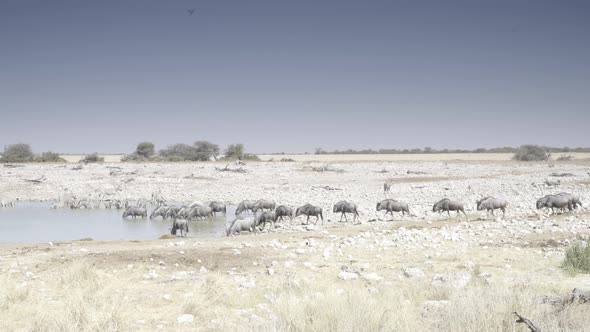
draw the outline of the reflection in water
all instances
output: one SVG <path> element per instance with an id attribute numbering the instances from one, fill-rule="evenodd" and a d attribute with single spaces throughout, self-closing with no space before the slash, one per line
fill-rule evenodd
<path id="1" fill-rule="evenodd" d="M 0 208 L 0 242 L 13 242 L 28 243 L 71 240 L 90 238 L 97 240 L 130 240 L 153 239 L 157 238 L 164 234 L 170 234 L 172 220 L 127 219 L 122 219 L 123 210 L 108 209 L 72 210 L 66 208 L 62 209 L 49 209 L 51 203 L 21 202 L 14 208 Z M 228 208 L 227 216 L 219 215 L 210 220 L 192 220 L 189 225 L 189 237 L 216 237 L 225 235 L 226 224 L 233 220 L 235 208 Z M 148 209 L 148 214 L 152 209 Z"/>

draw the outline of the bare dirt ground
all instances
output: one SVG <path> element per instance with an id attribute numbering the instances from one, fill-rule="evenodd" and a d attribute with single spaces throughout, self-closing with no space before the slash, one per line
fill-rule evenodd
<path id="1" fill-rule="evenodd" d="M 590 213 L 586 207 L 571 213 L 551 215 L 534 209 L 536 199 L 546 194 L 564 191 L 579 194 L 585 206 L 590 201 L 589 178 L 590 162 L 555 163 L 551 168 L 547 163 L 406 161 L 324 162 L 314 163 L 292 162 L 248 163 L 245 173 L 218 171 L 226 165 L 218 163 L 141 164 L 92 164 L 75 171 L 72 165 L 27 165 L 15 168 L 0 168 L 1 200 L 57 200 L 66 195 L 91 198 L 114 197 L 121 199 L 147 198 L 158 189 L 167 199 L 181 202 L 219 200 L 233 205 L 244 199 L 268 198 L 293 207 L 309 202 L 323 207 L 327 221 L 312 227 L 302 226 L 303 217 L 261 234 L 219 238 L 147 239 L 143 241 L 72 241 L 37 244 L 0 244 L 0 314 L 3 330 L 62 331 L 102 330 L 177 331 L 241 330 L 344 331 L 527 331 L 523 325 L 515 323 L 514 310 L 531 320 L 544 331 L 589 331 L 590 304 L 576 304 L 564 306 L 545 303 L 543 296 L 567 296 L 573 288 L 590 289 L 590 275 L 569 275 L 559 268 L 567 246 L 590 235 Z M 475 200 L 485 195 L 503 197 L 510 202 L 505 218 L 490 218 L 475 209 Z M 388 197 L 409 203 L 411 216 L 388 218 L 374 211 L 376 202 Z M 432 204 L 443 196 L 466 202 L 467 217 L 432 214 Z M 334 203 L 345 198 L 358 204 L 361 224 L 341 223 L 331 210 Z M 393 183 L 391 193 L 383 193 L 383 183 L 391 178 Z M 314 172 L 309 166 L 329 164 L 328 171 Z M 554 177 L 551 173 L 570 173 L 574 176 Z M 557 187 L 547 186 L 546 181 L 561 181 Z M 28 182 L 43 177 L 42 183 Z"/>

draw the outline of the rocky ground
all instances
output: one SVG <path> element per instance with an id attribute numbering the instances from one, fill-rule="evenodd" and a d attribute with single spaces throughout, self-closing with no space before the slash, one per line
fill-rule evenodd
<path id="1" fill-rule="evenodd" d="M 143 241 L 75 241 L 46 244 L 0 244 L 0 314 L 7 330 L 282 330 L 304 330 L 525 331 L 512 314 L 515 310 L 546 331 L 589 331 L 590 304 L 556 305 L 546 299 L 569 296 L 573 288 L 590 289 L 589 275 L 569 275 L 559 268 L 566 248 L 573 242 L 590 237 L 590 216 L 586 207 L 570 213 L 552 215 L 533 209 L 536 199 L 546 194 L 564 191 L 579 194 L 583 203 L 590 202 L 589 162 L 548 164 L 440 162 L 354 163 L 314 164 L 280 162 L 247 164 L 242 172 L 220 171 L 226 164 L 119 164 L 87 165 L 79 170 L 72 170 L 73 165 L 28 165 L 16 168 L 0 168 L 0 190 L 3 200 L 57 200 L 66 193 L 82 197 L 148 198 L 157 190 L 171 201 L 220 200 L 233 205 L 244 199 L 268 198 L 293 207 L 309 202 L 330 211 L 333 203 L 343 199 L 356 202 L 360 209 L 359 224 L 336 222 L 339 217 L 327 212 L 325 225 L 301 226 L 302 218 L 261 234 L 223 238 L 147 239 Z M 506 217 L 489 218 L 475 209 L 475 199 L 485 195 L 501 196 L 510 202 Z M 376 203 L 388 196 L 408 203 L 413 215 L 389 220 L 373 210 Z M 432 204 L 444 196 L 467 203 L 467 217 L 433 214 Z M 384 194 L 382 185 L 386 181 L 393 183 L 391 193 Z M 569 173 L 573 176 L 555 177 L 550 174 Z M 25 181 L 45 177 L 41 183 Z"/>

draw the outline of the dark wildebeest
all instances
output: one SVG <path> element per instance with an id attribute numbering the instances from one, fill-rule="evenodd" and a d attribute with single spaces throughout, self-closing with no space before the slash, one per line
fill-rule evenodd
<path id="1" fill-rule="evenodd" d="M 561 193 L 556 195 L 547 195 L 537 200 L 536 205 L 537 209 L 550 208 L 552 213 L 555 213 L 554 209 L 558 209 L 564 211 L 567 207 L 570 212 L 573 208 L 573 200 L 570 194 Z"/>
<path id="2" fill-rule="evenodd" d="M 561 192 L 563 193 L 556 194 L 560 196 L 565 196 L 569 199 L 571 206 L 573 209 L 577 209 L 578 205 L 580 207 L 582 207 L 582 204 L 579 196 L 568 193 L 567 193 Z"/>
<path id="3" fill-rule="evenodd" d="M 255 214 L 256 225 L 262 225 L 262 229 L 264 229 L 266 224 L 267 223 L 271 223 L 272 227 L 276 227 L 275 222 L 276 218 L 274 213 L 272 212 L 266 211 L 262 211 Z"/>
<path id="4" fill-rule="evenodd" d="M 266 210 L 273 211 L 275 208 L 275 202 L 270 200 L 260 199 L 262 200 L 257 201 L 252 208 L 252 212 L 256 213 L 257 211 L 262 210 Z"/>
<path id="5" fill-rule="evenodd" d="M 316 218 L 314 224 L 317 224 L 317 221 L 321 218 L 322 222 L 322 226 L 324 222 L 322 211 L 322 208 L 315 206 L 312 205 L 308 203 L 300 207 L 296 210 L 295 217 L 297 217 L 301 215 L 306 215 L 307 217 L 307 224 L 309 224 L 309 220 L 310 216 L 315 216 Z"/>
<path id="6" fill-rule="evenodd" d="M 224 214 L 225 216 L 226 214 L 226 206 L 224 203 L 216 201 L 211 201 L 213 202 L 210 202 L 209 206 L 212 210 L 213 215 L 214 215 L 219 212 Z"/>
<path id="7" fill-rule="evenodd" d="M 236 215 L 238 215 L 249 210 L 249 211 L 253 211 L 253 208 L 256 203 L 256 201 L 249 200 L 245 200 L 241 202 L 236 209 L 235 214 Z"/>
<path id="8" fill-rule="evenodd" d="M 494 217 L 494 210 L 497 209 L 501 209 L 503 213 L 503 219 L 505 216 L 505 212 L 507 204 L 508 204 L 507 201 L 501 198 L 496 198 L 491 196 L 487 196 L 477 201 L 477 209 L 478 211 L 485 210 L 489 214 L 491 210 L 492 217 L 493 215 Z"/>
<path id="9" fill-rule="evenodd" d="M 169 207 L 163 206 L 164 205 L 157 207 L 150 215 L 150 219 L 153 219 L 159 216 L 164 220 L 166 218 Z"/>
<path id="10" fill-rule="evenodd" d="M 275 221 L 282 221 L 283 219 L 283 217 L 289 217 L 292 221 L 293 216 L 293 212 L 292 208 L 283 205 L 279 205 L 275 210 Z"/>
<path id="11" fill-rule="evenodd" d="M 450 217 L 450 211 L 456 211 L 459 216 L 460 212 L 462 212 L 466 217 L 466 214 L 464 210 L 464 204 L 460 202 L 451 200 L 447 198 L 444 198 L 434 204 L 433 207 L 433 212 L 447 212 L 449 217 Z"/>
<path id="12" fill-rule="evenodd" d="M 242 232 L 243 231 L 248 231 L 252 232 L 257 233 L 257 226 L 256 221 L 254 217 L 250 217 L 246 218 L 238 218 L 234 219 L 227 230 L 226 234 L 227 236 Z"/>
<path id="13" fill-rule="evenodd" d="M 345 201 L 340 201 L 334 205 L 333 210 L 334 213 L 341 213 L 341 217 L 339 221 L 342 222 L 342 218 L 343 216 L 347 222 L 347 220 L 346 213 L 350 213 L 353 214 L 353 222 L 355 222 L 357 217 L 359 216 L 356 204 Z"/>
<path id="14" fill-rule="evenodd" d="M 401 212 L 402 216 L 406 214 L 410 215 L 409 214 L 409 209 L 408 204 L 391 199 L 387 199 L 377 203 L 376 207 L 376 211 L 386 210 L 385 214 L 390 213 L 393 219 L 393 212 Z"/>
<path id="15" fill-rule="evenodd" d="M 171 231 L 171 234 L 176 236 L 177 230 L 180 229 L 181 237 L 186 236 L 186 235 L 189 231 L 188 222 L 186 219 L 174 219 Z"/>
<path id="16" fill-rule="evenodd" d="M 132 206 L 128 208 L 127 208 L 125 212 L 123 213 L 122 217 L 125 218 L 131 215 L 134 220 L 137 217 L 147 218 L 147 211 L 146 209 L 141 207 Z"/>
<path id="17" fill-rule="evenodd" d="M 391 183 L 386 183 L 388 182 L 384 183 L 383 188 L 384 188 L 384 192 L 389 192 L 391 187 Z"/>
<path id="18" fill-rule="evenodd" d="M 197 206 L 193 208 L 189 210 L 189 212 L 186 219 L 191 220 L 191 219 L 196 217 L 197 218 L 203 219 L 207 217 L 207 218 L 211 218 L 213 215 L 212 210 L 213 209 L 207 206 Z"/>

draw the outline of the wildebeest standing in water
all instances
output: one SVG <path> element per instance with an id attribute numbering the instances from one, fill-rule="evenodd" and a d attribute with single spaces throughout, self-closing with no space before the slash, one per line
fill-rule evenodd
<path id="1" fill-rule="evenodd" d="M 356 204 L 345 201 L 340 201 L 334 205 L 333 210 L 334 213 L 341 213 L 341 217 L 339 221 L 342 222 L 342 218 L 344 217 L 346 221 L 348 221 L 346 216 L 347 212 L 353 214 L 353 222 L 356 222 L 356 218 L 360 215 L 358 213 Z"/>
<path id="2" fill-rule="evenodd" d="M 186 235 L 189 231 L 188 221 L 185 219 L 174 219 L 172 225 L 171 234 L 176 236 L 177 234 L 177 230 L 180 230 L 181 237 L 186 236 Z M 184 235 L 183 233 L 184 230 Z"/>
<path id="3" fill-rule="evenodd" d="M 124 212 L 122 217 L 125 218 L 131 215 L 134 220 L 137 217 L 147 218 L 147 210 L 144 208 L 134 206 L 130 206 Z"/>
<path id="4" fill-rule="evenodd" d="M 296 210 L 295 217 L 297 217 L 301 215 L 306 215 L 307 217 L 307 224 L 309 224 L 309 220 L 310 216 L 312 216 L 316 217 L 314 224 L 317 224 L 318 219 L 322 219 L 322 226 L 324 222 L 322 211 L 322 208 L 315 206 L 312 205 L 308 203 L 300 207 Z"/>
<path id="5" fill-rule="evenodd" d="M 211 201 L 213 202 L 210 202 L 209 206 L 212 210 L 213 215 L 216 215 L 216 213 L 224 213 L 222 214 L 226 215 L 226 206 L 224 203 L 216 201 Z"/>
<path id="6" fill-rule="evenodd" d="M 433 207 L 433 212 L 447 212 L 449 217 L 450 217 L 450 211 L 456 211 L 459 216 L 460 212 L 462 212 L 466 217 L 466 214 L 464 210 L 464 204 L 460 202 L 451 200 L 447 198 L 444 198 L 434 204 Z"/>
<path id="7" fill-rule="evenodd" d="M 159 216 L 163 219 L 163 220 L 167 218 L 167 215 L 169 207 L 163 206 L 164 205 L 157 207 L 150 215 L 150 219 L 153 219 Z"/>
<path id="8" fill-rule="evenodd" d="M 272 212 L 266 211 L 263 211 L 256 213 L 255 217 L 256 223 L 257 226 L 262 225 L 262 229 L 264 229 L 266 224 L 267 223 L 271 223 L 272 227 L 276 227 L 275 222 L 276 218 L 274 213 Z"/>

